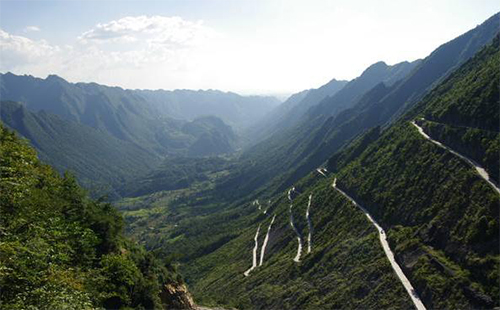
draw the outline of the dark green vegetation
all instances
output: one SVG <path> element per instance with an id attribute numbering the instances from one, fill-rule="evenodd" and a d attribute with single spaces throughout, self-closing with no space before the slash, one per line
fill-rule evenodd
<path id="1" fill-rule="evenodd" d="M 477 128 L 463 127 L 456 127 L 445 124 L 428 121 L 420 121 L 426 132 L 433 138 L 443 143 L 449 147 L 475 161 L 485 168 L 492 179 L 499 183 L 499 176 L 500 170 L 498 156 L 500 153 L 500 134 L 496 131 L 490 131 Z"/>
<path id="2" fill-rule="evenodd" d="M 483 166 L 498 184 L 500 170 L 498 158 L 500 153 L 500 138 L 499 134 L 500 118 L 498 109 L 500 105 L 500 98 L 498 82 L 500 78 L 500 62 L 498 58 L 497 48 L 499 43 L 498 36 L 490 47 L 482 51 L 481 56 L 475 58 L 462 67 L 445 83 L 441 85 L 433 92 L 434 96 L 427 99 L 425 107 L 421 108 L 423 117 L 428 121 L 422 122 L 425 129 L 432 137 L 474 160 Z M 470 68 L 481 68 L 474 70 Z"/>
<path id="3" fill-rule="evenodd" d="M 161 161 L 157 156 L 130 142 L 124 141 L 110 135 L 100 130 L 62 119 L 61 117 L 43 111 L 39 112 L 30 112 L 22 105 L 12 102 L 0 101 L 0 118 L 8 127 L 13 128 L 21 135 L 29 139 L 32 145 L 37 148 L 41 160 L 52 165 L 61 172 L 70 168 L 78 177 L 80 183 L 93 190 L 95 194 L 105 194 L 114 193 L 110 186 L 117 187 L 133 176 L 140 175 L 156 166 Z"/>
<path id="4" fill-rule="evenodd" d="M 443 150 L 421 137 L 414 127 L 407 123 L 390 129 L 377 141 L 339 173 L 340 186 L 366 205 L 381 225 L 385 227 L 393 247 L 409 278 L 429 308 L 450 309 L 463 307 L 482 308 L 491 308 L 498 305 L 498 265 L 499 261 L 498 232 L 499 226 L 498 209 L 500 205 L 499 197 L 488 184 L 477 175 L 474 169 L 451 153 Z"/>
<path id="5" fill-rule="evenodd" d="M 225 170 L 228 168 L 228 161 L 220 157 L 198 158 L 192 158 L 178 157 L 165 159 L 159 167 L 143 177 L 132 180 L 123 186 L 120 191 L 123 196 L 132 197 L 140 196 L 165 190 L 166 191 L 175 190 L 189 187 L 196 182 L 201 182 L 209 180 L 211 174 L 216 174 Z"/>
<path id="6" fill-rule="evenodd" d="M 122 231 L 124 224 L 122 217 L 111 204 L 90 200 L 71 175 L 60 176 L 54 169 L 40 163 L 34 150 L 0 124 L 0 237 L 0 308 L 5 309 L 23 309 L 34 308 L 57 309 L 87 309 L 99 307 L 114 308 L 130 307 L 148 309 L 162 306 L 184 308 L 189 306 L 168 291 L 169 286 L 182 287 L 182 281 L 171 265 L 162 263 L 151 254 L 124 238 Z"/>
<path id="7" fill-rule="evenodd" d="M 221 120 L 216 117 L 210 116 L 212 117 L 201 117 L 196 119 L 192 122 L 185 124 L 182 129 L 183 132 L 197 138 L 189 147 L 187 151 L 187 155 L 192 157 L 201 156 L 221 155 L 233 152 L 237 142 L 237 138 L 231 127 L 224 124 Z"/>
<path id="8" fill-rule="evenodd" d="M 487 309 L 500 306 L 498 280 L 500 276 L 499 219 L 500 197 L 467 162 L 423 138 L 409 121 L 423 117 L 430 120 L 421 122 L 430 135 L 483 164 L 491 173 L 498 164 L 499 133 L 497 113 L 492 113 L 498 106 L 497 84 L 500 53 L 498 38 L 452 73 L 446 74 L 430 93 L 419 92 L 421 99 L 402 109 L 411 109 L 383 127 L 374 126 L 336 154 L 329 153 L 328 167 L 338 179 L 338 185 L 366 207 L 384 228 L 397 260 L 427 307 L 431 309 L 480 308 Z M 301 263 L 292 262 L 297 250 L 296 237 L 289 223 L 289 203 L 282 182 L 266 183 L 273 175 L 272 171 L 261 172 L 271 165 L 266 161 L 272 155 L 263 155 L 246 162 L 256 171 L 262 170 L 256 178 L 235 174 L 220 178 L 214 190 L 197 192 L 170 206 L 180 206 L 175 210 L 187 216 L 170 218 L 169 226 L 164 225 L 160 237 L 148 238 L 151 233 L 136 226 L 132 234 L 144 240 L 147 246 L 182 261 L 181 269 L 197 298 L 207 304 L 220 304 L 244 308 L 404 308 L 411 307 L 411 302 L 389 265 L 372 226 L 359 210 L 331 187 L 334 176 L 330 173 L 326 179 L 311 168 L 307 176 L 294 184 L 299 194 L 293 199 L 295 224 L 304 237 L 308 232 L 305 211 L 309 194 L 313 195 L 311 211 L 314 229 L 312 253 L 308 254 L 304 243 Z M 242 274 L 251 266 L 255 232 L 260 224 L 258 259 L 267 228 L 274 214 L 278 215 L 272 229 L 263 265 L 252 271 L 248 278 Z M 371 98 L 383 98 L 390 87 L 379 83 L 358 101 L 369 106 Z M 267 214 L 263 214 L 252 202 L 257 197 L 266 210 L 271 199 Z M 147 209 L 143 207 L 141 221 L 148 222 Z M 472 45 L 463 43 L 463 35 L 459 40 L 464 52 Z M 140 197 L 158 203 L 157 196 Z M 319 144 L 328 145 L 328 140 L 317 139 Z M 440 54 L 436 51 L 423 64 Z M 292 145 L 285 152 L 293 157 Z M 477 39 L 477 34 L 467 35 Z"/>

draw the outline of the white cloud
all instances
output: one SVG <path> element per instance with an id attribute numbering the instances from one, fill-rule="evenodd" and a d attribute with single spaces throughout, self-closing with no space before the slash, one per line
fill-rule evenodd
<path id="1" fill-rule="evenodd" d="M 30 74 L 43 77 L 49 74 L 57 74 L 71 81 L 95 82 L 131 88 L 186 88 L 186 83 L 194 77 L 192 70 L 204 47 L 211 39 L 217 37 L 216 32 L 199 22 L 186 21 L 179 17 L 145 16 L 128 17 L 98 25 L 78 36 L 76 44 L 60 46 L 51 44 L 44 40 L 33 40 L 29 38 L 10 34 L 0 29 L 0 72 L 10 71 L 19 74 Z"/>
<path id="2" fill-rule="evenodd" d="M 145 42 L 152 46 L 165 46 L 169 48 L 177 48 L 189 46 L 195 46 L 204 42 L 215 35 L 214 31 L 203 25 L 203 21 L 193 22 L 184 20 L 180 17 L 150 16 L 137 16 L 135 17 L 126 17 L 103 24 L 98 24 L 92 29 L 83 33 L 79 38 L 80 42 L 87 44 L 90 43 L 97 43 L 112 42 L 116 43 Z"/>
<path id="3" fill-rule="evenodd" d="M 26 33 L 31 32 L 38 32 L 42 30 L 37 26 L 28 26 L 24 28 L 24 32 Z"/>
<path id="4" fill-rule="evenodd" d="M 21 36 L 12 35 L 0 29 L 0 68 L 3 70 L 10 70 L 20 66 L 25 66 L 44 62 L 48 59 L 50 59 L 62 51 L 58 46 L 51 46 L 47 41 L 43 40 L 35 41 L 25 37 Z"/>

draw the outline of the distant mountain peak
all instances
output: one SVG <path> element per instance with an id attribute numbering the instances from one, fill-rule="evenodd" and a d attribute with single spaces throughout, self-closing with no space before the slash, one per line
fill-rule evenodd
<path id="1" fill-rule="evenodd" d="M 69 83 L 66 80 L 59 76 L 55 74 L 50 74 L 50 76 L 49 74 L 45 80 L 48 81 L 56 81 L 60 82 Z"/>
<path id="2" fill-rule="evenodd" d="M 389 67 L 384 61 L 379 61 L 375 63 L 366 68 L 362 74 L 363 75 L 369 74 L 372 73 L 377 73 L 381 71 L 381 70 L 385 70 L 388 66 Z"/>

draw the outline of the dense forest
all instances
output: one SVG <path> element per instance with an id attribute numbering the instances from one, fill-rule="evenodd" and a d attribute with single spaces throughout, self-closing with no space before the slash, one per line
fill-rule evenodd
<path id="1" fill-rule="evenodd" d="M 189 308 L 193 306 L 185 296 L 177 296 L 172 288 L 185 289 L 183 281 L 172 264 L 157 257 L 123 236 L 124 221 L 120 214 L 110 203 L 90 199 L 71 174 L 60 176 L 55 170 L 39 161 L 36 153 L 25 140 L 19 139 L 15 133 L 0 125 L 0 167 L 1 171 L 0 186 L 0 232 L 1 236 L 0 251 L 0 308 L 5 309 L 28 309 L 32 308 L 57 309 L 87 309 L 103 307 L 112 309 L 129 307 L 146 309 L 166 307 Z"/>

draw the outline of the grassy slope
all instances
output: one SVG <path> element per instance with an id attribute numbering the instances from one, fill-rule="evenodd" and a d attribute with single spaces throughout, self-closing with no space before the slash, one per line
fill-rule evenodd
<path id="1" fill-rule="evenodd" d="M 456 308 L 468 305 L 474 307 L 492 307 L 487 299 L 469 298 L 469 290 L 488 295 L 490 300 L 499 293 L 496 283 L 498 278 L 498 209 L 500 201 L 498 195 L 464 162 L 449 152 L 445 151 L 424 139 L 411 124 L 403 124 L 386 133 L 376 144 L 369 147 L 357 160 L 341 171 L 339 175 L 340 185 L 355 196 L 361 201 L 368 202 L 367 207 L 388 231 L 389 236 L 400 260 L 409 272 L 409 277 L 421 294 L 426 306 L 433 308 Z"/>
<path id="2" fill-rule="evenodd" d="M 462 160 L 424 139 L 408 121 L 423 112 L 428 113 L 432 108 L 431 102 L 442 102 L 439 98 L 463 86 L 460 82 L 482 74 L 485 68 L 491 68 L 491 61 L 499 61 L 498 45 L 493 44 L 465 65 L 424 99 L 417 108 L 377 138 L 367 137 L 368 144 L 359 139 L 357 144 L 345 151 L 345 155 L 336 157 L 344 161 L 338 165 L 339 185 L 365 204 L 385 228 L 398 259 L 427 306 L 431 308 L 490 308 L 498 305 L 499 252 L 498 245 L 498 210 L 500 203 L 498 195 Z M 384 305 L 369 302 L 366 296 L 377 289 L 371 282 L 363 255 L 355 255 L 363 245 L 361 252 L 373 263 L 383 254 L 378 242 L 366 247 L 370 240 L 359 231 L 364 226 L 356 220 L 360 213 L 347 204 L 339 206 L 335 193 L 325 185 L 312 183 L 298 188 L 306 192 L 297 199 L 296 211 L 304 214 L 308 191 L 313 193 L 314 197 L 325 197 L 314 204 L 313 222 L 317 228 L 315 234 L 316 246 L 312 254 L 298 267 L 291 262 L 296 250 L 296 241 L 287 221 L 287 206 L 283 192 L 276 211 L 280 215 L 274 239 L 269 245 L 269 260 L 263 268 L 258 269 L 246 280 L 241 273 L 250 266 L 253 238 L 257 224 L 263 221 L 262 216 L 249 215 L 250 228 L 240 229 L 241 235 L 216 251 L 190 262 L 183 268 L 197 296 L 207 301 L 243 307 L 306 307 L 320 303 L 326 307 L 336 306 L 380 307 Z M 475 113 L 469 112 L 469 118 L 474 122 L 491 122 L 484 117 L 496 117 L 483 111 L 498 103 L 490 100 L 477 101 Z M 401 287 L 393 279 L 383 292 L 392 304 L 407 302 L 404 294 L 396 294 Z M 352 295 L 350 289 L 359 285 L 369 285 L 367 289 L 358 295 Z M 336 292 L 335 300 L 344 304 L 335 304 L 328 298 L 330 290 Z M 486 75 L 480 84 L 488 86 L 493 75 Z M 297 216 L 299 227 L 306 227 L 305 218 Z M 354 271 L 344 263 L 346 256 L 354 264 Z M 339 289 L 341 281 L 350 281 L 350 286 Z M 332 280 L 335 285 L 324 290 L 319 289 L 330 284 Z M 451 108 L 457 100 L 451 98 L 448 102 Z M 371 230 L 365 219 L 364 230 Z M 495 140 L 489 140 L 485 145 L 496 144 Z M 380 269 L 387 263 L 382 258 Z M 352 236 L 357 242 L 347 242 Z M 230 229 L 232 225 L 225 223 L 225 228 Z M 347 301 L 360 303 L 355 306 Z M 349 215 L 342 217 L 343 211 Z"/>
<path id="3" fill-rule="evenodd" d="M 305 212 L 309 193 L 313 194 L 311 214 L 314 225 L 312 253 L 306 254 L 305 244 L 301 263 L 292 262 L 297 250 L 297 243 L 295 235 L 289 224 L 289 204 L 285 193 L 274 203 L 267 217 L 256 210 L 252 214 L 253 223 L 237 238 L 228 243 L 218 250 L 195 261 L 184 269 L 196 296 L 204 303 L 225 304 L 243 309 L 254 308 L 310 309 L 355 308 L 409 308 L 411 303 L 403 288 L 393 273 L 380 245 L 377 233 L 362 213 L 336 191 L 331 188 L 331 182 L 316 174 L 297 185 L 297 189 L 304 192 L 295 198 L 293 210 L 296 224 L 304 236 L 308 233 Z M 259 252 L 272 214 L 278 215 L 272 228 L 263 266 L 256 269 L 246 279 L 242 273 L 251 266 L 251 251 L 254 244 L 253 240 L 257 226 L 261 224 L 261 233 L 259 237 Z M 247 207 L 257 209 L 254 205 Z"/>
<path id="4" fill-rule="evenodd" d="M 438 135 L 430 122 L 425 122 L 425 127 L 435 134 L 435 138 L 460 148 L 470 154 L 490 154 L 499 148 L 498 131 L 498 113 L 492 113 L 498 106 L 498 89 L 491 85 L 496 85 L 500 55 L 497 37 L 492 44 L 463 66 L 428 95 L 419 105 L 394 127 L 388 130 L 357 159 L 339 172 L 340 184 L 362 201 L 369 202 L 370 210 L 386 227 L 391 227 L 389 234 L 401 261 L 429 307 L 440 308 L 473 307 L 477 308 L 498 306 L 499 250 L 499 214 L 500 200 L 498 194 L 463 160 L 424 139 L 408 121 L 412 117 L 422 116 L 453 125 L 442 125 Z M 489 161 L 479 160 L 498 167 L 498 156 L 489 156 Z"/>

